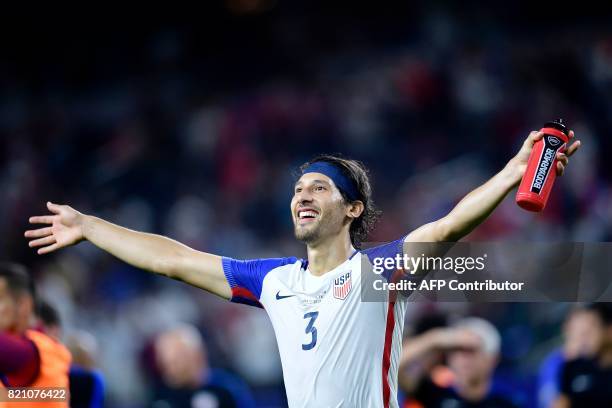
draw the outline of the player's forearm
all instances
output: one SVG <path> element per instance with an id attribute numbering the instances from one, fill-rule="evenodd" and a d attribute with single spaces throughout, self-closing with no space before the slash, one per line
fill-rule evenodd
<path id="1" fill-rule="evenodd" d="M 502 201 L 519 183 L 521 171 L 515 163 L 511 160 L 505 168 L 485 183 L 468 194 L 461 200 L 447 216 L 440 220 L 443 232 L 444 241 L 456 241 L 468 234 L 485 220 Z"/>
<path id="2" fill-rule="evenodd" d="M 75 244 L 85 239 L 127 263 L 139 268 L 180 280 L 228 299 L 232 294 L 230 286 L 225 276 L 221 257 L 192 249 L 171 239 L 158 235 L 134 231 L 79 212 L 67 205 L 61 205 L 48 202 L 47 206 L 53 215 L 48 215 L 29 217 L 32 224 L 46 224 L 51 226 L 25 231 L 25 237 L 33 239 L 28 243 L 32 247 L 40 247 L 37 252 L 42 255 Z"/>
<path id="3" fill-rule="evenodd" d="M 131 230 L 92 216 L 83 216 L 82 227 L 83 237 L 98 247 L 127 263 L 138 268 L 174 278 L 181 278 L 177 274 L 180 269 L 179 265 L 180 261 L 190 249 L 190 248 L 174 240 L 158 235 Z"/>

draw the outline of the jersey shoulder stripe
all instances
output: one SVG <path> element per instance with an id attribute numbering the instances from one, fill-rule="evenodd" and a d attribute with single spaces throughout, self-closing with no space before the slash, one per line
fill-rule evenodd
<path id="1" fill-rule="evenodd" d="M 261 295 L 263 280 L 270 271 L 282 266 L 299 262 L 296 257 L 277 258 L 242 260 L 238 260 L 231 258 L 223 257 L 222 262 L 224 273 L 232 291 L 231 302 L 241 303 L 258 307 L 263 307 L 259 301 Z"/>

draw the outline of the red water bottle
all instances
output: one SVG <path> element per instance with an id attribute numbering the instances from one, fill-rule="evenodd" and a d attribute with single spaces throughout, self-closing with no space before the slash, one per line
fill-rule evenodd
<path id="1" fill-rule="evenodd" d="M 561 118 L 557 121 L 547 122 L 540 131 L 544 133 L 543 137 L 535 143 L 529 158 L 526 171 L 523 177 L 516 196 L 516 203 L 525 210 L 537 212 L 542 211 L 546 204 L 551 190 L 556 177 L 556 165 L 557 161 L 556 156 L 557 152 L 564 151 L 569 140 L 569 132 Z"/>

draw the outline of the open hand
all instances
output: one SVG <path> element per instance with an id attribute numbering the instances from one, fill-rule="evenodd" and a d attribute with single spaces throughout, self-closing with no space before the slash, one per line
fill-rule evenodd
<path id="1" fill-rule="evenodd" d="M 82 230 L 83 214 L 66 205 L 58 205 L 47 201 L 47 207 L 51 214 L 47 215 L 29 217 L 30 224 L 47 224 L 48 226 L 36 229 L 26 231 L 24 236 L 31 239 L 29 243 L 29 247 L 39 247 L 37 254 L 45 254 L 67 246 L 73 245 L 84 239 Z"/>

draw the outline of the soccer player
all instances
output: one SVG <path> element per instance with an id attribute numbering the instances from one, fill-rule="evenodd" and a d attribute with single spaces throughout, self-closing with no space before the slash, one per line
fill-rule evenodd
<path id="1" fill-rule="evenodd" d="M 286 258 L 239 260 L 197 251 L 165 237 L 130 230 L 90 215 L 83 214 L 66 205 L 47 203 L 50 215 L 31 217 L 30 223 L 48 225 L 25 233 L 31 247 L 38 247 L 38 254 L 44 254 L 86 240 L 135 267 L 183 281 L 227 299 L 265 308 L 273 325 L 280 353 L 288 401 L 291 407 L 361 407 L 396 406 L 397 370 L 406 302 L 387 296 L 386 302 L 360 302 L 361 262 L 371 261 L 375 257 L 393 257 L 402 253 L 404 243 L 456 241 L 478 226 L 521 181 L 533 144 L 544 136 L 540 132 L 531 132 L 518 152 L 497 175 L 469 194 L 445 217 L 422 226 L 398 240 L 366 250 L 359 250 L 361 241 L 365 239 L 377 216 L 371 197 L 371 187 L 366 168 L 357 161 L 330 156 L 318 157 L 301 166 L 301 176 L 295 184 L 290 207 L 296 238 L 307 245 L 307 259 Z M 570 156 L 579 148 L 579 142 L 574 142 L 565 153 L 558 153 L 557 173 L 562 174 Z M 382 274 L 388 279 L 392 270 Z"/>
<path id="2" fill-rule="evenodd" d="M 0 263 L 0 388 L 11 387 L 59 387 L 67 389 L 69 382 L 68 376 L 71 357 L 69 351 L 55 339 L 39 330 L 30 329 L 34 318 L 34 286 L 30 277 L 25 268 L 19 265 L 10 263 Z M 68 402 L 0 402 L 0 408 L 22 407 L 26 406 L 31 407 L 68 408 Z"/>

